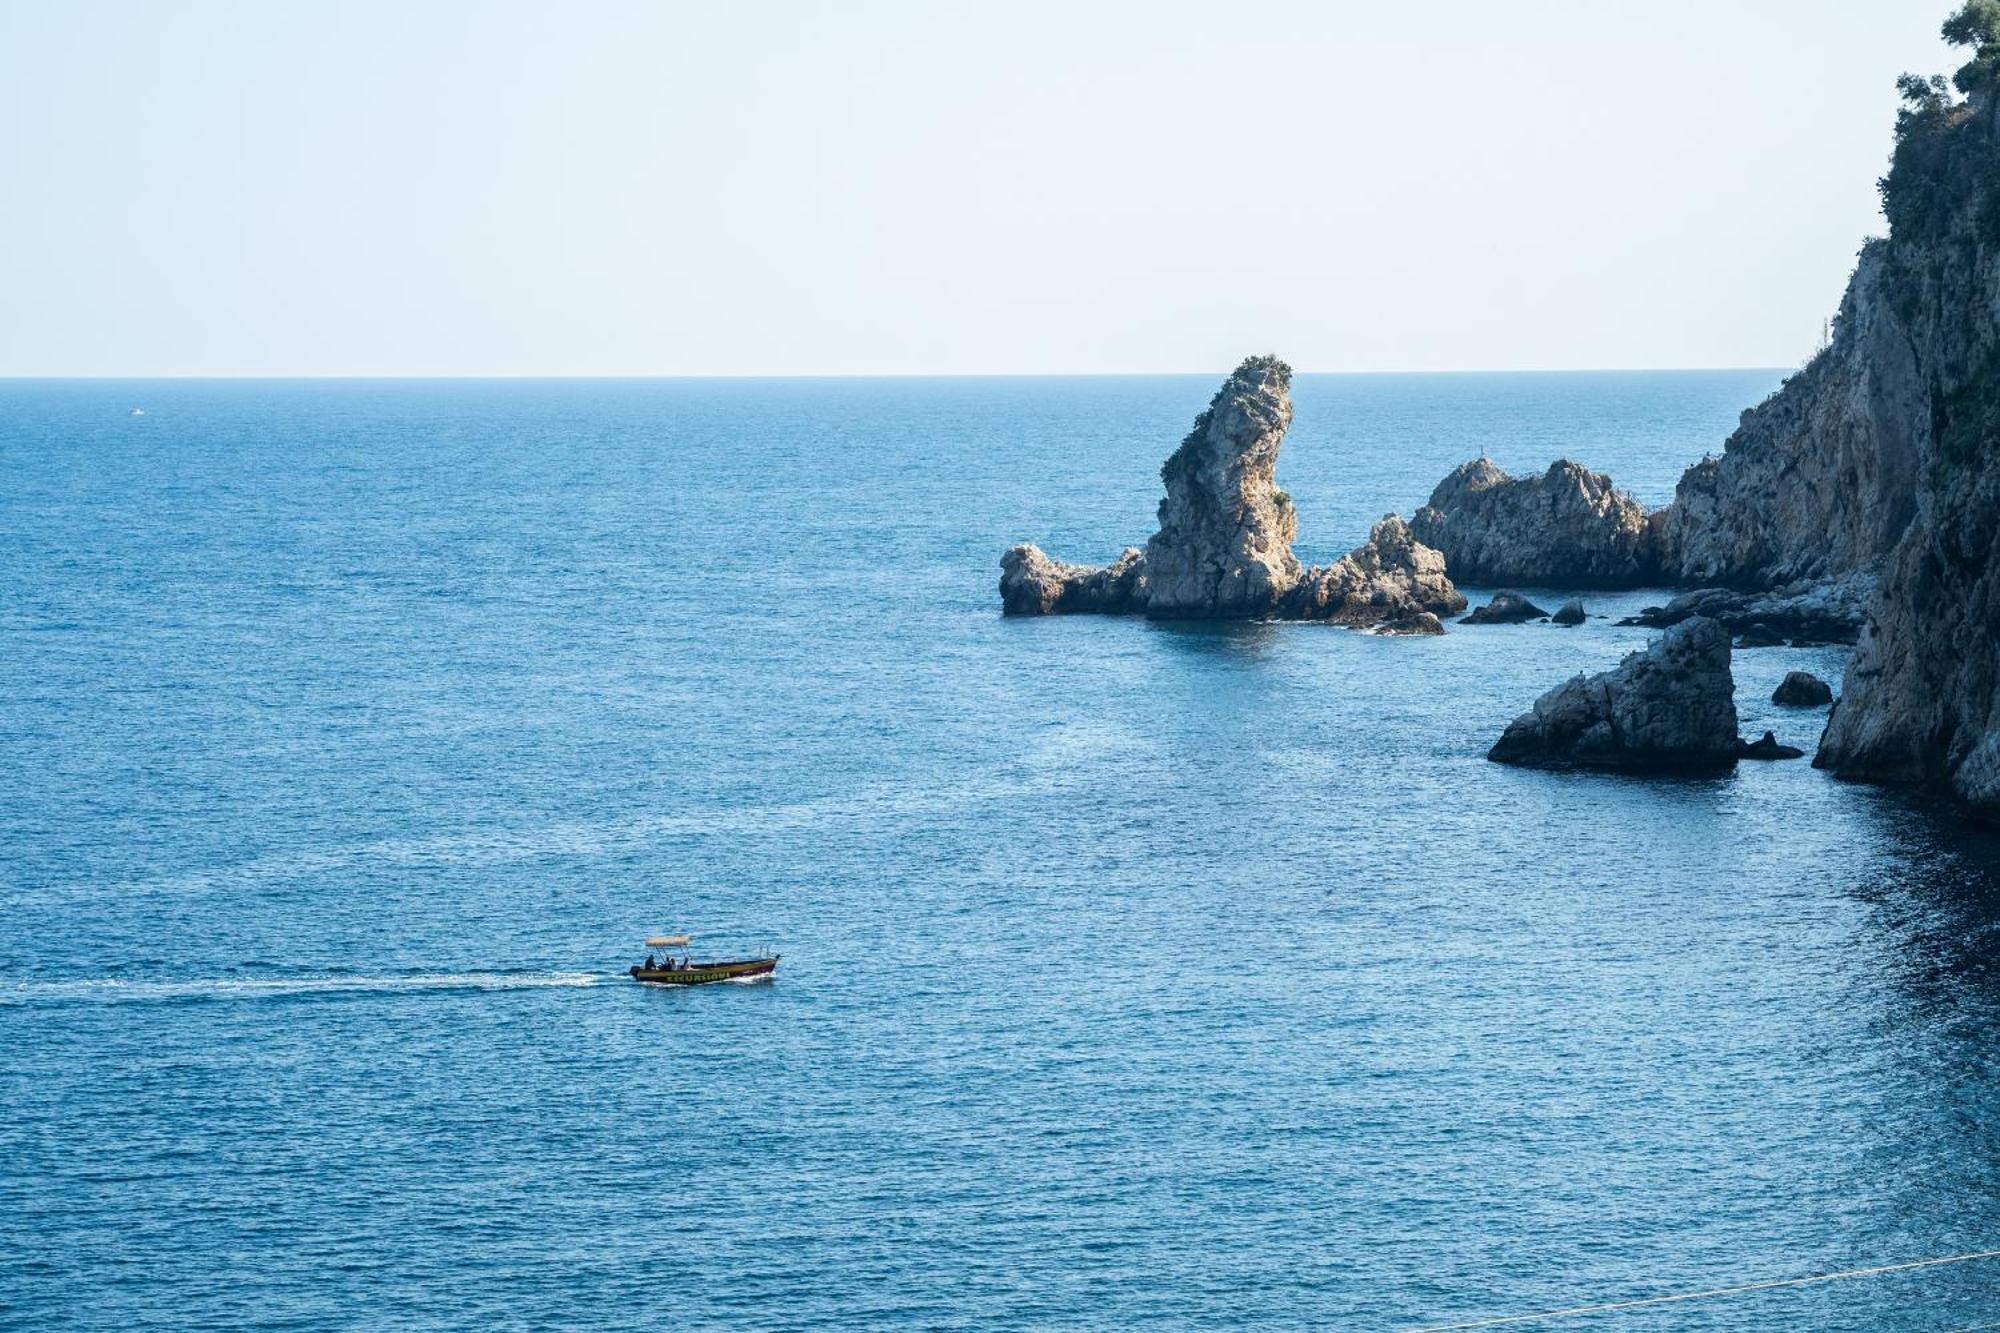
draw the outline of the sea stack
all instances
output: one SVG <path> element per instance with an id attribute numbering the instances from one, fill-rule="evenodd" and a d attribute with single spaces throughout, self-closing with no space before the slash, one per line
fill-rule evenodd
<path id="1" fill-rule="evenodd" d="M 1247 358 L 1228 378 L 1160 470 L 1166 493 L 1158 508 L 1158 528 L 1142 552 L 1131 547 L 1110 567 L 1081 566 L 1054 560 L 1032 545 L 1017 545 L 1002 556 L 1002 610 L 1011 616 L 1071 613 L 1140 614 L 1163 619 L 1271 618 L 1313 620 L 1406 633 L 1438 632 L 1436 617 L 1462 611 L 1466 602 L 1451 584 L 1442 555 L 1416 541 L 1402 520 L 1391 514 L 1375 525 L 1368 541 L 1330 566 L 1304 569 L 1291 550 L 1298 523 L 1289 495 L 1274 480 L 1278 455 L 1293 414 L 1290 367 L 1273 356 Z"/>

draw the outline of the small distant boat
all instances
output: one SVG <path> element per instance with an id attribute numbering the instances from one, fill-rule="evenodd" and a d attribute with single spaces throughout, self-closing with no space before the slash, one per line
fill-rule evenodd
<path id="1" fill-rule="evenodd" d="M 774 974 L 780 955 L 733 960 L 701 961 L 692 959 L 690 951 L 692 934 L 650 936 L 644 942 L 650 953 L 644 963 L 631 966 L 628 974 L 640 982 L 670 985 L 695 985 L 749 979 Z"/>
<path id="2" fill-rule="evenodd" d="M 135 407 L 129 411 L 129 416 L 137 417 L 146 415 L 146 411 L 143 408 Z"/>

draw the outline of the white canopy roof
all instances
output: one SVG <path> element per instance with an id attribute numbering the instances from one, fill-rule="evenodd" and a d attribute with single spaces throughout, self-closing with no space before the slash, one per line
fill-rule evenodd
<path id="1" fill-rule="evenodd" d="M 649 936 L 645 942 L 647 948 L 665 948 L 686 947 L 691 941 L 692 937 L 689 933 L 678 935 L 661 935 Z"/>

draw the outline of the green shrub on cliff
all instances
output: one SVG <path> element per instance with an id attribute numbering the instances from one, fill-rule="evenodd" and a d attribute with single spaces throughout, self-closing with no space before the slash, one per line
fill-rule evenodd
<path id="1" fill-rule="evenodd" d="M 2000 194 L 1992 190 L 1991 148 L 1976 135 L 1959 132 L 1978 114 L 1975 104 L 2000 92 L 2000 0 L 1968 0 L 1941 29 L 1948 43 L 1973 48 L 1973 58 L 1955 74 L 1956 86 L 1973 101 L 1957 101 L 1944 77 L 1904 74 L 1896 83 L 1904 103 L 1898 114 L 1890 170 L 1878 183 L 1892 237 L 1919 240 L 1943 231 L 1960 207 L 1973 208 L 1983 233 L 2000 233 Z"/>
<path id="2" fill-rule="evenodd" d="M 1943 24 L 1942 34 L 1950 44 L 1973 47 L 1974 58 L 1957 72 L 1955 81 L 1959 89 L 1968 95 L 1990 91 L 2000 84 L 2000 0 L 1968 0 L 1963 8 Z"/>

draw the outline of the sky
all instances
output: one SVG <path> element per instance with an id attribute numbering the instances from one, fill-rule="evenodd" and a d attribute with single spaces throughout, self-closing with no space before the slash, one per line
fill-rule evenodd
<path id="1" fill-rule="evenodd" d="M 1812 353 L 1865 236 L 1883 231 L 1874 184 L 1887 163 L 1898 73 L 1956 68 L 1936 31 L 1952 0 L 1468 0 L 1299 2 L 673 3 L 669 0 L 257 3 L 0 0 L 0 375 L 717 375 L 1206 372 L 1269 350 L 1307 371 L 1792 366 Z"/>

